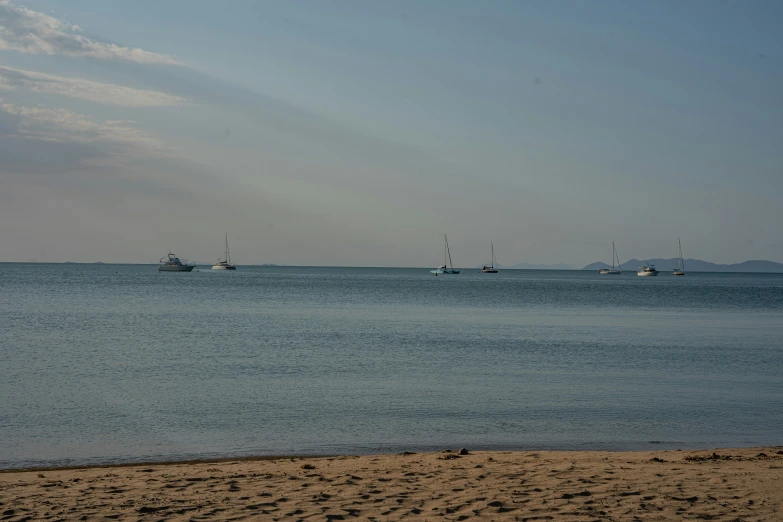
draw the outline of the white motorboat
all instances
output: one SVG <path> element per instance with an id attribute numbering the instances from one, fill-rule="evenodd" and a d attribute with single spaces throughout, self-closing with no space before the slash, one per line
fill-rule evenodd
<path id="1" fill-rule="evenodd" d="M 638 269 L 637 272 L 637 276 L 657 276 L 659 272 L 655 268 L 652 264 L 648 266 L 643 266 Z"/>
<path id="2" fill-rule="evenodd" d="M 169 252 L 166 257 L 161 258 L 160 261 L 161 265 L 158 266 L 158 271 L 175 272 L 191 272 L 195 267 L 195 263 L 190 262 L 184 263 L 175 255 L 173 253 Z"/>

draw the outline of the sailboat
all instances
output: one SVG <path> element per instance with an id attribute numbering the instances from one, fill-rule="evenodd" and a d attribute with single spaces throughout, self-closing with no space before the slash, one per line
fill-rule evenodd
<path id="1" fill-rule="evenodd" d="M 678 238 L 678 264 L 677 268 L 673 270 L 672 275 L 679 276 L 684 276 L 685 274 L 684 269 L 684 265 L 682 257 L 681 245 L 680 238 Z"/>
<path id="2" fill-rule="evenodd" d="M 227 238 L 227 233 L 225 239 L 225 259 L 221 261 L 220 259 L 215 265 L 211 266 L 213 270 L 236 270 L 236 265 L 230 263 L 230 257 Z"/>
<path id="3" fill-rule="evenodd" d="M 436 274 L 436 276 L 440 274 L 460 274 L 460 269 L 454 269 L 452 264 L 451 257 L 446 234 L 444 234 L 445 243 L 444 256 L 444 265 L 440 266 L 430 272 Z M 446 260 L 449 260 L 447 265 Z"/>
<path id="4" fill-rule="evenodd" d="M 604 268 L 599 270 L 599 274 L 606 275 L 613 275 L 622 273 L 621 265 L 619 259 L 619 257 L 616 252 L 614 240 L 612 243 L 613 256 L 612 259 L 612 265 L 611 269 Z M 615 259 L 617 263 L 617 267 L 615 267 Z"/>
<path id="5" fill-rule="evenodd" d="M 490 266 L 486 266 L 486 265 L 482 267 L 482 273 L 498 273 L 499 269 L 495 266 L 496 261 L 494 253 L 494 247 L 491 241 L 492 256 L 491 259 L 491 264 Z"/>

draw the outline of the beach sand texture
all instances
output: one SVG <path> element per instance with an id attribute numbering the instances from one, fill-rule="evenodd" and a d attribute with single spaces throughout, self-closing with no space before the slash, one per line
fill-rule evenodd
<path id="1" fill-rule="evenodd" d="M 776 447 L 698 451 L 585 452 L 517 451 L 415 453 L 388 455 L 266 459 L 7 472 L 0 473 L 0 520 L 291 520 L 325 521 L 330 520 L 525 520 L 529 521 L 658 520 L 698 520 L 783 521 L 783 448 Z"/>

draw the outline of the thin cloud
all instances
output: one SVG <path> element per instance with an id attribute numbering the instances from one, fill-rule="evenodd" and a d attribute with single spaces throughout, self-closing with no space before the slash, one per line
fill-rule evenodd
<path id="1" fill-rule="evenodd" d="M 13 90 L 16 88 L 14 84 L 6 79 L 1 73 L 0 76 L 0 90 Z M 2 72 L 1 70 L 0 73 Z"/>
<path id="2" fill-rule="evenodd" d="M 118 85 L 95 82 L 76 78 L 58 76 L 0 66 L 0 89 L 14 90 L 20 86 L 35 92 L 53 94 L 107 104 L 132 107 L 156 107 L 176 105 L 180 105 L 188 101 L 183 98 L 156 91 L 135 89 Z"/>
<path id="3" fill-rule="evenodd" d="M 13 50 L 24 53 L 89 57 L 107 60 L 120 60 L 146 64 L 163 64 L 174 65 L 179 64 L 174 58 L 136 48 L 122 47 L 112 43 L 97 42 L 81 34 L 81 28 L 75 25 L 66 23 L 46 14 L 14 5 L 8 0 L 0 0 L 0 50 Z"/>
<path id="4" fill-rule="evenodd" d="M 162 151 L 166 148 L 161 142 L 144 132 L 131 126 L 135 122 L 123 120 L 112 120 L 98 121 L 83 115 L 68 110 L 21 106 L 5 103 L 0 100 L 0 110 L 16 118 L 14 128 L 5 130 L 6 137 L 19 139 L 61 143 L 99 143 L 122 146 L 119 150 L 128 150 L 141 147 L 147 151 Z"/>

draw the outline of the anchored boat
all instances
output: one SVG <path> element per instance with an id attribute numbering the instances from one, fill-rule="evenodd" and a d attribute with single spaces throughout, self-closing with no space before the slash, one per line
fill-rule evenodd
<path id="1" fill-rule="evenodd" d="M 486 265 L 482 267 L 482 273 L 498 273 L 498 269 L 495 265 L 496 261 L 494 253 L 494 247 L 491 241 L 491 249 L 492 255 L 491 260 L 491 264 L 490 266 L 486 266 Z"/>
<path id="2" fill-rule="evenodd" d="M 682 257 L 682 255 L 680 239 L 678 237 L 678 264 L 677 268 L 673 270 L 672 275 L 677 276 L 685 276 L 684 267 L 684 263 Z"/>
<path id="3" fill-rule="evenodd" d="M 183 264 L 181 260 L 177 256 L 170 252 L 169 252 L 166 257 L 161 258 L 159 262 L 162 264 L 158 266 L 158 271 L 175 272 L 191 272 L 195 267 L 195 263 L 190 262 Z"/>
<path id="4" fill-rule="evenodd" d="M 452 264 L 451 257 L 446 234 L 444 234 L 445 243 L 444 256 L 444 265 L 440 266 L 430 272 L 436 274 L 436 276 L 440 274 L 460 274 L 460 269 L 454 269 Z M 447 265 L 446 260 L 449 260 Z"/>
<path id="5" fill-rule="evenodd" d="M 637 276 L 657 276 L 659 272 L 655 269 L 654 265 L 650 264 L 652 265 L 640 267 L 637 271 Z"/>
<path id="6" fill-rule="evenodd" d="M 621 265 L 619 261 L 619 257 L 616 252 L 615 245 L 614 241 L 612 241 L 612 248 L 613 252 L 612 263 L 611 269 L 605 268 L 599 270 L 599 274 L 606 275 L 622 274 Z M 617 267 L 615 267 L 615 259 L 617 262 Z"/>
<path id="7" fill-rule="evenodd" d="M 220 260 L 214 265 L 212 267 L 213 270 L 236 270 L 236 265 L 231 264 L 227 238 L 227 233 L 225 239 L 225 260 Z"/>

